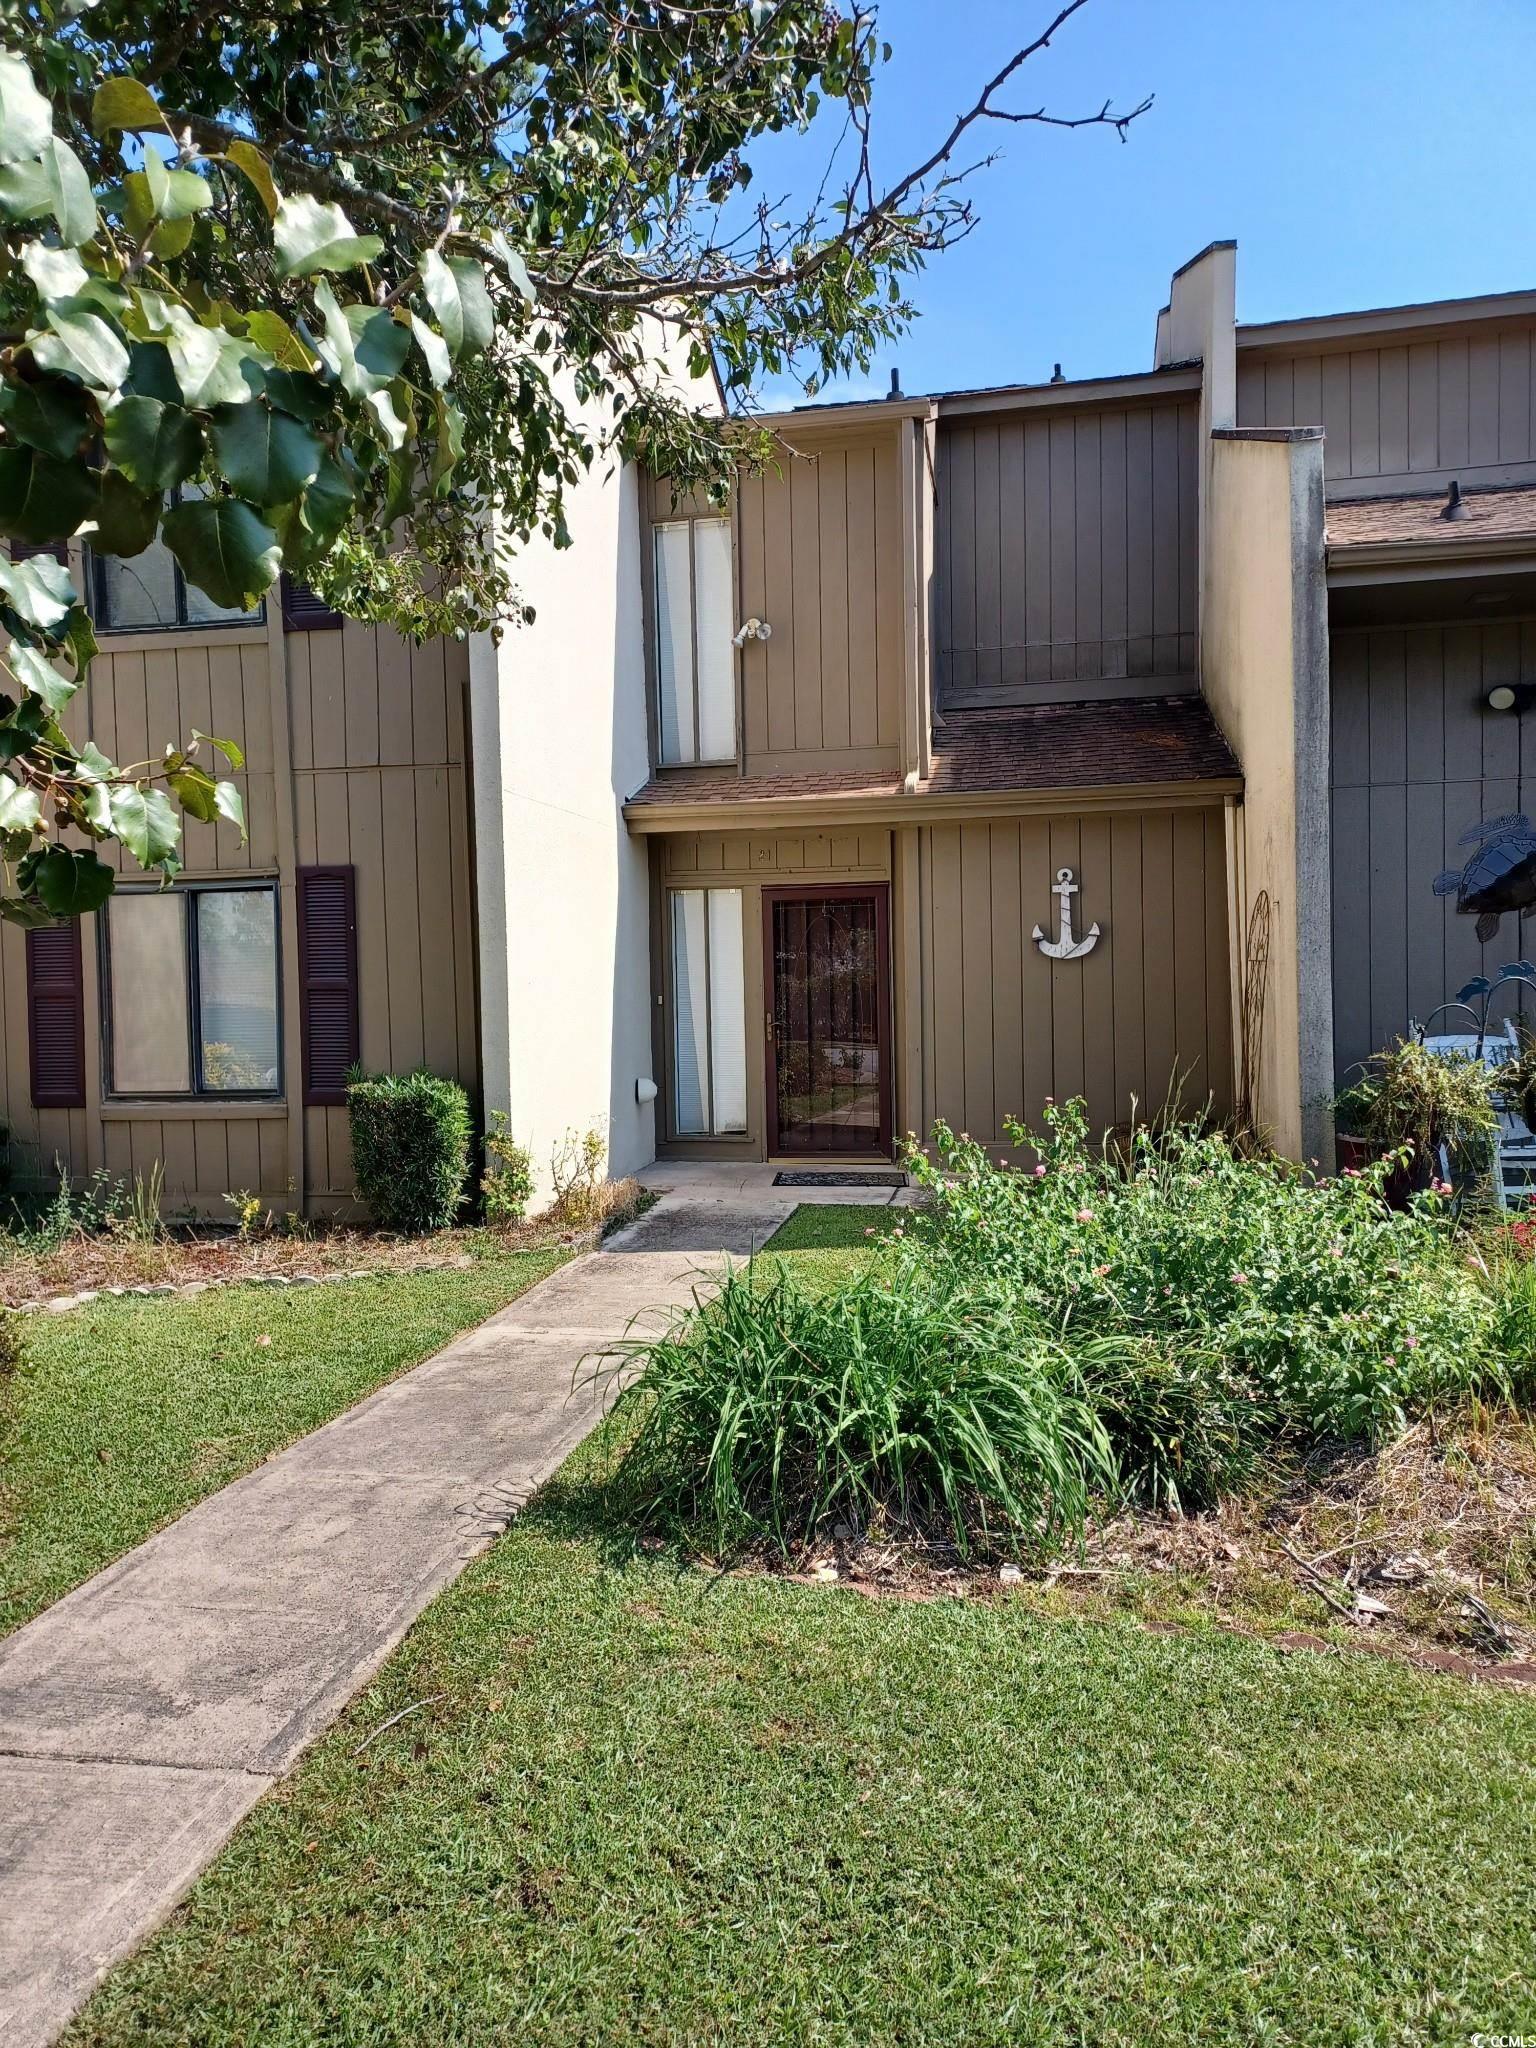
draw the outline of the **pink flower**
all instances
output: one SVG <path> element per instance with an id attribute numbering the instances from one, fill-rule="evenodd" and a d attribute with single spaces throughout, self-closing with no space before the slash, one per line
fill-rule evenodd
<path id="1" fill-rule="evenodd" d="M 865 1236 L 872 1236 L 878 1233 L 875 1226 L 867 1226 L 864 1231 Z"/>
<path id="2" fill-rule="evenodd" d="M 1359 1169 L 1352 1167 L 1345 1167 L 1342 1171 L 1343 1177 L 1350 1178 L 1359 1178 L 1360 1174 Z"/>
<path id="3" fill-rule="evenodd" d="M 1452 1184 L 1448 1181 L 1440 1179 L 1434 1179 L 1431 1183 L 1431 1190 L 1436 1196 L 1448 1197 L 1453 1193 Z"/>
<path id="4" fill-rule="evenodd" d="M 1081 1224 L 1086 1224 L 1094 1220 L 1094 1213 L 1091 1208 L 1083 1207 L 1076 1212 L 1076 1221 Z"/>
<path id="5" fill-rule="evenodd" d="M 1095 1276 L 1101 1278 L 1105 1277 L 1110 1273 L 1111 1269 L 1110 1265 L 1106 1264 L 1101 1264 L 1094 1268 Z"/>
<path id="6" fill-rule="evenodd" d="M 1383 1360 L 1384 1366 L 1388 1368 L 1395 1368 L 1397 1361 L 1395 1356 L 1391 1354 L 1387 1354 Z"/>
<path id="7" fill-rule="evenodd" d="M 1037 1179 L 1045 1177 L 1047 1171 L 1046 1166 L 1042 1163 L 1038 1163 L 1033 1170 L 1033 1177 Z"/>
<path id="8" fill-rule="evenodd" d="M 1413 1350 L 1419 1348 L 1420 1341 L 1414 1333 L 1408 1333 L 1403 1339 L 1404 1349 Z"/>
<path id="9" fill-rule="evenodd" d="M 1231 1277 L 1233 1284 L 1240 1287 L 1248 1284 L 1248 1277 L 1245 1272 L 1238 1271 L 1234 1271 Z"/>

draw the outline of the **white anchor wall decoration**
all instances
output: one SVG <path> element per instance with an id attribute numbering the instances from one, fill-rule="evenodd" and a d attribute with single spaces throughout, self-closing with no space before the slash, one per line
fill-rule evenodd
<path id="1" fill-rule="evenodd" d="M 1064 867 L 1057 871 L 1057 878 L 1052 891 L 1060 899 L 1059 937 L 1049 941 L 1039 924 L 1034 925 L 1032 936 L 1043 955 L 1056 960 L 1067 960 L 1079 958 L 1093 950 L 1101 934 L 1100 925 L 1095 921 L 1081 940 L 1074 940 L 1071 898 L 1079 890 L 1070 868 Z"/>

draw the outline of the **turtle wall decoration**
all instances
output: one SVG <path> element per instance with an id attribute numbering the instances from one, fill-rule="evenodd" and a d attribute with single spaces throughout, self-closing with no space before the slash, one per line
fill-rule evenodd
<path id="1" fill-rule="evenodd" d="M 1457 845 L 1474 848 L 1461 870 L 1445 869 L 1433 881 L 1436 896 L 1457 895 L 1456 913 L 1476 917 L 1475 932 L 1479 943 L 1486 943 L 1496 935 L 1503 914 L 1513 912 L 1519 919 L 1536 913 L 1536 831 L 1524 814 L 1508 814 L 1479 823 L 1461 834 Z"/>

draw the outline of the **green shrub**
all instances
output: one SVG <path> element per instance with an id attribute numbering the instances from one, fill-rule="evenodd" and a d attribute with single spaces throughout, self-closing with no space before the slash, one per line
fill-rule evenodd
<path id="1" fill-rule="evenodd" d="M 722 1549 L 757 1533 L 786 1546 L 829 1520 L 946 1526 L 962 1549 L 977 1526 L 1046 1549 L 1081 1529 L 1090 1493 L 1115 1477 L 1110 1447 L 1079 1379 L 1078 1359 L 1041 1329 L 1022 1333 L 984 1282 L 958 1290 L 949 1275 L 908 1257 L 898 1284 L 880 1267 L 829 1294 L 808 1291 L 788 1269 L 732 1270 L 719 1290 L 660 1338 L 629 1347 L 645 1361 L 638 1383 L 640 1422 L 621 1475 L 640 1512 L 676 1522 L 706 1521 Z"/>
<path id="2" fill-rule="evenodd" d="M 454 1221 L 464 1189 L 469 1163 L 470 1116 L 467 1095 L 456 1082 L 419 1071 L 403 1076 L 358 1076 L 347 1088 L 356 1186 L 378 1224 L 410 1235 L 446 1228 Z"/>
<path id="3" fill-rule="evenodd" d="M 992 1163 L 982 1148 L 938 1125 L 934 1133 L 935 1163 L 915 1154 L 909 1164 L 934 1197 L 928 1226 L 950 1258 L 1006 1276 L 1021 1305 L 1073 1337 L 1111 1332 L 1146 1340 L 1166 1356 L 1204 1355 L 1237 1373 L 1241 1399 L 1310 1434 L 1378 1440 L 1401 1429 L 1411 1413 L 1499 1381 L 1488 1290 L 1458 1244 L 1451 1209 L 1437 1193 L 1422 1194 L 1405 1212 L 1386 1207 L 1381 1190 L 1399 1162 L 1387 1157 L 1364 1172 L 1319 1180 L 1282 1160 L 1239 1157 L 1223 1135 L 1183 1126 L 1138 1131 L 1117 1159 L 1090 1148 L 1081 1103 L 1049 1110 L 1043 1135 L 1010 1124 L 1012 1142 L 1039 1152 L 1033 1169 L 1015 1170 Z"/>
<path id="4" fill-rule="evenodd" d="M 486 1164 L 480 1184 L 486 1218 L 489 1223 L 503 1225 L 519 1223 L 525 1218 L 534 1187 L 531 1155 L 528 1149 L 514 1141 L 505 1111 L 494 1111 L 484 1141 Z"/>

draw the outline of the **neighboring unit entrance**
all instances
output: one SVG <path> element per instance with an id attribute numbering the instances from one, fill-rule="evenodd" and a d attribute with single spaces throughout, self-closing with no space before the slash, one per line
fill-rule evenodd
<path id="1" fill-rule="evenodd" d="M 892 1131 L 889 1056 L 889 931 L 887 886 L 830 885 L 820 888 L 764 889 L 768 1147 L 771 1155 L 795 1154 L 891 1156 Z"/>

